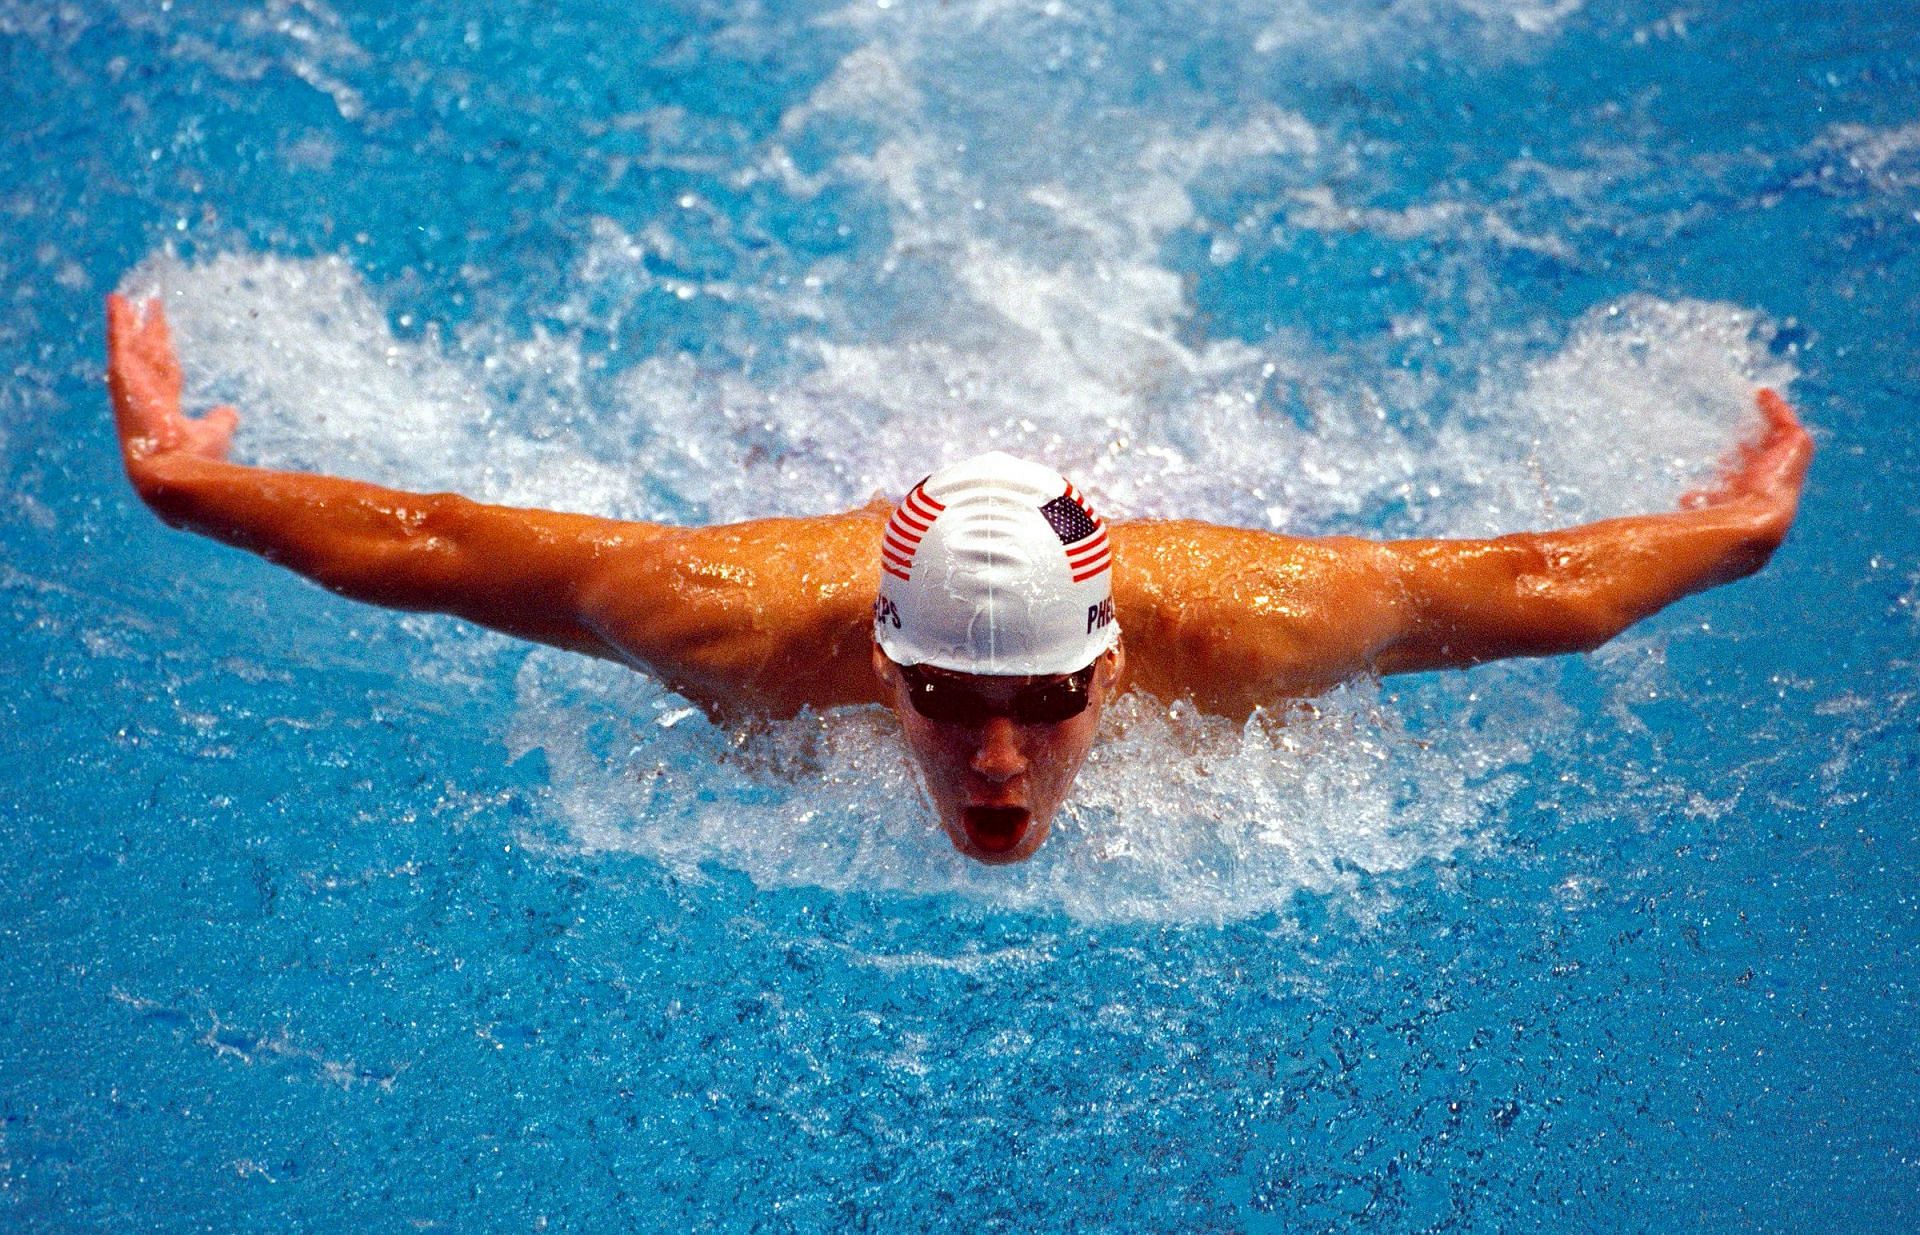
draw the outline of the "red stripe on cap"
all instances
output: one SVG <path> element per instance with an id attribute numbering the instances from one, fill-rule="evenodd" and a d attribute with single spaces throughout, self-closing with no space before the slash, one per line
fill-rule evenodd
<path id="1" fill-rule="evenodd" d="M 914 490 L 900 505 L 901 511 L 912 511 L 915 517 L 931 524 L 947 508 L 918 490 Z"/>
<path id="2" fill-rule="evenodd" d="M 889 539 L 883 541 L 883 556 L 888 556 L 898 560 L 903 567 L 910 567 L 914 561 L 915 553 L 911 548 L 904 547 Z"/>
<path id="3" fill-rule="evenodd" d="M 910 581 L 910 575 L 904 571 L 896 568 L 889 564 L 883 561 L 883 571 L 888 574 L 903 580 Z"/>
<path id="4" fill-rule="evenodd" d="M 903 541 L 916 546 L 922 540 L 922 535 L 916 532 L 903 520 L 896 519 L 890 521 L 886 528 L 886 534 L 897 537 Z"/>
<path id="5" fill-rule="evenodd" d="M 1069 561 L 1076 566 L 1108 550 L 1109 544 L 1104 536 L 1098 536 L 1070 550 L 1067 554 Z"/>
<path id="6" fill-rule="evenodd" d="M 1077 568 L 1108 550 L 1108 542 L 1103 534 L 1096 534 L 1096 536 L 1069 550 L 1067 554 L 1070 565 Z"/>

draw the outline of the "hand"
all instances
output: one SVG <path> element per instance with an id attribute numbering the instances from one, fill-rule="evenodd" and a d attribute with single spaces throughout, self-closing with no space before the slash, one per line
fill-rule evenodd
<path id="1" fill-rule="evenodd" d="M 177 452 L 211 461 L 224 461 L 239 418 L 232 407 L 217 407 L 201 418 L 187 418 L 180 409 L 182 378 L 160 301 L 148 300 L 143 317 L 129 299 L 114 293 L 108 297 L 108 378 L 124 460 L 130 473 L 137 471 L 144 461 Z"/>
<path id="2" fill-rule="evenodd" d="M 1743 443 L 1723 461 L 1719 476 L 1711 487 L 1691 492 L 1680 498 L 1681 507 L 1691 509 L 1740 503 L 1751 504 L 1779 523 L 1782 533 L 1793 517 L 1813 450 L 1811 439 L 1791 408 L 1773 389 L 1761 388 L 1756 403 L 1766 422 L 1760 436 Z"/>

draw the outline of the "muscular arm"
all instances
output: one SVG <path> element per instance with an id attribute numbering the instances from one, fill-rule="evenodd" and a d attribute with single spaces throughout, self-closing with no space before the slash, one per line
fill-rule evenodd
<path id="1" fill-rule="evenodd" d="M 1767 562 L 1792 523 L 1813 446 L 1787 403 L 1764 388 L 1756 399 L 1766 423 L 1761 436 L 1734 453 L 1715 487 L 1683 497 L 1681 510 L 1609 520 L 1562 531 L 1520 534 L 1479 541 L 1413 540 L 1388 545 L 1408 597 L 1407 627 L 1376 661 L 1379 672 L 1393 673 L 1466 666 L 1501 657 L 1546 655 L 1590 650 L 1684 596 L 1751 575 Z"/>
<path id="2" fill-rule="evenodd" d="M 501 632 L 650 669 L 712 713 L 783 712 L 873 697 L 866 645 L 871 600 L 856 584 L 868 581 L 880 529 L 874 513 L 691 529 L 481 504 L 453 494 L 416 494 L 334 477 L 243 467 L 224 459 L 238 415 L 224 407 L 196 421 L 180 413 L 180 373 L 157 305 L 143 319 L 117 295 L 109 300 L 109 378 L 127 473 L 138 494 L 167 522 L 259 554 L 350 598 L 395 608 L 449 613 Z"/>
<path id="3" fill-rule="evenodd" d="M 262 469 L 172 453 L 131 463 L 128 472 L 138 494 L 165 522 L 258 554 L 348 598 L 398 609 L 447 613 L 508 634 L 602 657 L 620 659 L 617 647 L 581 619 L 581 592 L 603 562 L 640 552 L 670 529 L 576 515 L 484 505 L 450 493 L 418 494 L 335 477 Z"/>
<path id="4" fill-rule="evenodd" d="M 1190 521 L 1120 523 L 1113 526 L 1115 606 L 1127 644 L 1127 683 L 1168 699 L 1187 697 L 1207 711 L 1243 718 L 1255 708 L 1317 694 L 1369 669 L 1405 626 L 1406 603 L 1391 555 L 1380 544 L 1351 538 L 1306 539 Z"/>
<path id="5" fill-rule="evenodd" d="M 1190 696 L 1205 709 L 1238 716 L 1289 697 L 1314 694 L 1361 672 L 1398 673 L 1474 665 L 1488 660 L 1590 650 L 1681 597 L 1752 573 L 1767 561 L 1792 522 L 1812 445 L 1789 407 L 1770 390 L 1757 399 L 1766 422 L 1762 435 L 1730 458 L 1716 487 L 1687 496 L 1674 512 L 1605 521 L 1567 530 L 1484 539 L 1375 542 L 1346 538 L 1300 539 L 1194 523 L 1144 523 L 1116 527 L 1116 604 L 1127 632 L 1134 683 L 1167 697 Z"/>

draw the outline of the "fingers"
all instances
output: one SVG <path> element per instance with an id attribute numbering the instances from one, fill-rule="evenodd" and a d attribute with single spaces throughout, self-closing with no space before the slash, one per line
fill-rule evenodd
<path id="1" fill-rule="evenodd" d="M 1759 434 L 1745 438 L 1723 458 L 1712 484 L 1685 494 L 1678 504 L 1685 509 L 1696 509 L 1744 498 L 1760 498 L 1776 504 L 1795 503 L 1812 454 L 1812 441 L 1790 405 L 1772 388 L 1761 388 L 1756 395 L 1756 404 L 1765 422 Z"/>
<path id="2" fill-rule="evenodd" d="M 1744 445 L 1725 486 L 1733 496 L 1755 499 L 1770 510 L 1782 533 L 1794 515 L 1812 454 L 1812 441 L 1789 404 L 1775 391 L 1766 387 L 1756 393 L 1756 405 L 1766 423 L 1760 436 Z"/>
<path id="3" fill-rule="evenodd" d="M 125 413 L 129 408 L 122 407 L 133 372 L 142 367 L 138 363 L 138 346 L 139 323 L 134 307 L 128 299 L 116 293 L 109 295 L 107 302 L 107 335 L 110 384 L 114 391 L 117 409 Z"/>
<path id="4" fill-rule="evenodd" d="M 109 296 L 109 324 L 112 340 L 118 344 L 123 355 L 130 356 L 144 353 L 144 329 L 146 314 L 141 303 L 121 294 L 115 293 Z"/>
<path id="5" fill-rule="evenodd" d="M 124 342 L 128 335 L 133 319 L 132 305 L 125 297 L 117 293 L 110 293 L 107 298 L 107 328 L 110 353 L 118 349 Z"/>
<path id="6" fill-rule="evenodd" d="M 127 350 L 127 341 L 131 326 L 131 306 L 125 298 L 116 293 L 107 297 L 107 324 L 108 378 L 115 397 L 116 411 L 121 400 L 121 362 Z"/>
<path id="7" fill-rule="evenodd" d="M 1761 388 L 1756 394 L 1756 403 L 1767 423 L 1767 447 L 1777 440 L 1788 441 L 1795 450 L 1811 456 L 1811 438 L 1792 407 L 1772 388 Z"/>
<path id="8" fill-rule="evenodd" d="M 181 374 L 171 341 L 170 330 L 161 301 L 156 297 L 145 302 L 139 328 L 139 339 L 142 356 L 153 369 L 156 375 L 171 388 L 176 404 L 182 383 Z"/>
<path id="9" fill-rule="evenodd" d="M 147 449 L 159 425 L 155 415 L 154 380 L 140 343 L 140 324 L 134 305 L 124 296 L 112 294 L 107 299 L 109 384 L 118 430 L 125 448 L 135 454 Z"/>
<path id="10" fill-rule="evenodd" d="M 1766 437 L 1756 446 L 1751 469 L 1759 485 L 1772 492 L 1796 497 L 1809 467 L 1813 451 L 1812 440 L 1792 409 L 1775 391 L 1763 388 L 1757 394 L 1757 404 L 1769 423 Z"/>
<path id="11" fill-rule="evenodd" d="M 177 448 L 187 440 L 186 424 L 179 408 L 183 379 L 172 346 L 164 312 L 158 300 L 147 300 L 144 309 L 117 293 L 107 299 L 109 383 L 121 444 L 129 459 Z"/>
<path id="12" fill-rule="evenodd" d="M 1789 441 L 1810 449 L 1811 439 L 1791 406 L 1772 388 L 1761 388 L 1756 394 L 1756 403 L 1766 422 L 1766 431 L 1759 445 L 1760 449 L 1770 449 L 1779 441 Z"/>
<path id="13" fill-rule="evenodd" d="M 108 335 L 110 347 L 126 352 L 136 353 L 152 362 L 170 366 L 173 359 L 170 331 L 163 305 L 159 298 L 150 298 L 141 306 L 119 293 L 110 293 L 107 299 Z"/>
<path id="14" fill-rule="evenodd" d="M 1797 426 L 1798 422 L 1793 410 L 1779 394 L 1771 388 L 1763 387 L 1757 391 L 1756 401 L 1760 411 L 1766 419 L 1770 429 L 1777 429 L 1788 426 Z"/>

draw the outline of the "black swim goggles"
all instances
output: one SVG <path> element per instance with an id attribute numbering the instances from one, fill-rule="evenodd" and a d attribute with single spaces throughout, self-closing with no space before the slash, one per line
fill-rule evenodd
<path id="1" fill-rule="evenodd" d="M 1004 715 L 1023 725 L 1050 725 L 1065 722 L 1083 713 L 1090 704 L 1090 688 L 1097 661 L 1078 672 L 1025 686 L 1004 704 L 982 696 L 969 682 L 969 676 L 917 665 L 899 667 L 908 688 L 907 695 L 915 711 L 931 721 L 972 727 L 982 725 L 990 718 Z"/>

